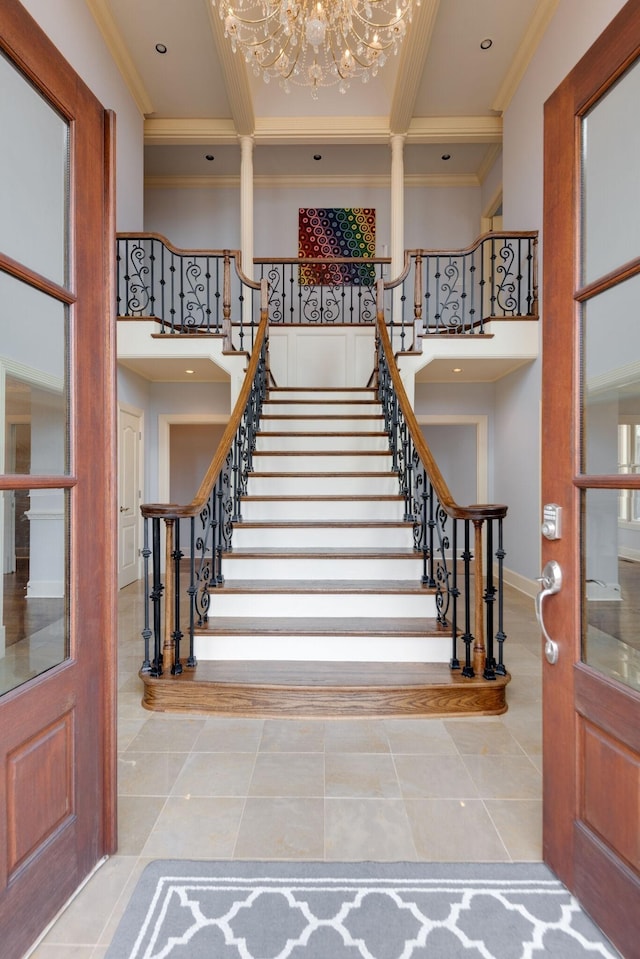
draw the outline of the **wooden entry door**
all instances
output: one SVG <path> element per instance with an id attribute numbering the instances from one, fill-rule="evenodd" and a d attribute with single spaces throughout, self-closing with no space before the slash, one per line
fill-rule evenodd
<path id="1" fill-rule="evenodd" d="M 540 602 L 551 660 L 543 665 L 544 765 L 544 857 L 625 956 L 637 955 L 640 906 L 640 524 L 640 477 L 636 466 L 640 447 L 640 180 L 637 169 L 640 140 L 640 3 L 630 1 L 547 102 L 545 110 L 545 165 L 542 496 L 552 522 L 554 505 L 562 508 L 560 529 L 547 528 L 542 553 L 547 579 L 548 592 Z"/>
<path id="2" fill-rule="evenodd" d="M 28 551 L 17 573 L 3 577 L 2 626 L 5 642 L 0 658 L 0 922 L 2 959 L 19 959 L 103 855 L 115 850 L 114 700 L 115 680 L 115 508 L 114 328 L 109 277 L 112 272 L 111 119 L 17 0 L 2 0 L 0 7 L 0 207 L 0 430 L 17 417 L 29 428 L 30 458 L 22 472 L 1 454 L 0 495 L 22 492 L 28 499 Z"/>

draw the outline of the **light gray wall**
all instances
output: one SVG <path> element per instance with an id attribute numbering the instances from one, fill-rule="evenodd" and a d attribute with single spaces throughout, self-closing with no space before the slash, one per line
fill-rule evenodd
<path id="1" fill-rule="evenodd" d="M 315 188 L 260 187 L 254 191 L 254 256 L 259 257 L 296 257 L 298 247 L 298 210 L 302 207 L 368 207 L 376 209 L 376 252 L 379 257 L 390 250 L 390 189 L 374 188 L 328 187 L 321 184 Z M 145 196 L 145 229 L 163 234 L 174 245 L 186 249 L 209 249 L 240 248 L 240 189 L 165 189 L 147 188 Z M 405 247 L 440 248 L 458 249 L 467 246 L 479 233 L 481 198 L 480 187 L 412 188 L 405 190 Z"/>
<path id="2" fill-rule="evenodd" d="M 504 116 L 503 165 L 504 229 L 542 229 L 543 209 L 543 107 L 546 100 L 624 4 L 624 0 L 560 0 L 558 8 Z M 496 480 L 495 499 L 510 504 L 505 534 L 507 538 L 507 567 L 532 580 L 540 573 L 540 536 L 539 531 L 541 500 L 539 476 L 541 359 L 532 366 L 525 367 L 496 384 L 496 406 L 494 462 Z M 539 252 L 539 280 L 542 285 L 542 237 Z"/>
<path id="3" fill-rule="evenodd" d="M 115 111 L 117 115 L 117 128 L 116 145 L 117 205 L 116 218 L 118 231 L 138 231 L 143 229 L 143 118 L 108 51 L 98 27 L 83 0 L 21 0 L 25 7 L 104 106 Z"/>

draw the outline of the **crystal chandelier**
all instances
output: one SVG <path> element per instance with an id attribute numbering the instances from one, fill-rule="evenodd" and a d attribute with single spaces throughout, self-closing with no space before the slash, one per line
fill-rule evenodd
<path id="1" fill-rule="evenodd" d="M 219 1 L 219 12 L 234 51 L 239 47 L 256 75 L 262 74 L 265 82 L 277 77 L 286 91 L 292 83 L 311 87 L 315 99 L 319 87 L 338 84 L 341 93 L 345 93 L 351 79 L 360 77 L 364 83 L 383 66 L 389 54 L 396 53 L 411 19 L 413 0 L 236 0 L 235 4 Z"/>

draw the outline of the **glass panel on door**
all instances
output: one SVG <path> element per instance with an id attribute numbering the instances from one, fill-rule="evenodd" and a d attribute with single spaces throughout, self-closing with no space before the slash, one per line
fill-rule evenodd
<path id="1" fill-rule="evenodd" d="M 66 284 L 68 268 L 69 134 L 68 124 L 4 55 L 0 54 L 0 127 L 2 131 L 2 148 L 0 152 L 0 183 L 11 188 L 3 190 L 0 208 L 0 251 L 61 286 Z"/>

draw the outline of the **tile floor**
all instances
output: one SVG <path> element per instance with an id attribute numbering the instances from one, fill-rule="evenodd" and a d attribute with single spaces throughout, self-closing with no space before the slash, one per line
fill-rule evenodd
<path id="1" fill-rule="evenodd" d="M 541 697 L 540 640 L 531 599 L 508 587 L 505 619 L 509 633 L 507 666 L 514 676 L 508 690 L 509 712 L 498 718 L 442 720 L 273 720 L 178 717 L 149 713 L 140 706 L 139 660 L 139 583 L 122 590 L 119 599 L 119 851 L 98 870 L 32 954 L 32 959 L 102 959 L 144 864 L 155 858 L 183 858 L 371 860 L 537 860 L 541 858 Z"/>

